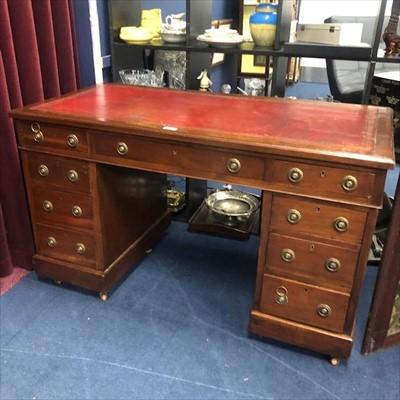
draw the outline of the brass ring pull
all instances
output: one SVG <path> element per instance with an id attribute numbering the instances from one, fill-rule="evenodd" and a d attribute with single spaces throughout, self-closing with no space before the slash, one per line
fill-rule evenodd
<path id="1" fill-rule="evenodd" d="M 32 123 L 31 123 L 30 127 L 32 132 L 34 133 L 38 133 L 41 131 L 40 124 L 38 122 L 34 122 Z"/>
<path id="2" fill-rule="evenodd" d="M 300 182 L 303 178 L 303 171 L 300 169 L 296 167 L 295 168 L 291 168 L 288 173 L 288 177 L 289 181 L 295 184 Z"/>
<path id="3" fill-rule="evenodd" d="M 283 286 L 280 286 L 276 288 L 275 300 L 276 302 L 277 303 L 281 305 L 289 303 L 288 302 L 288 292 L 287 288 Z"/>
<path id="4" fill-rule="evenodd" d="M 292 209 L 288 211 L 286 217 L 288 222 L 292 224 L 294 224 L 298 223 L 301 219 L 301 214 L 298 210 L 294 209 Z"/>
<path id="5" fill-rule="evenodd" d="M 82 243 L 77 243 L 76 246 L 76 251 L 80 254 L 84 254 L 86 252 L 86 248 L 84 244 Z"/>
<path id="6" fill-rule="evenodd" d="M 358 185 L 358 181 L 357 180 L 354 176 L 350 175 L 346 176 L 342 179 L 341 185 L 344 190 L 350 192 L 354 191 L 356 189 Z"/>
<path id="7" fill-rule="evenodd" d="M 123 142 L 119 142 L 117 145 L 117 152 L 118 154 L 123 156 L 127 154 L 128 152 L 128 148 L 127 144 Z"/>
<path id="8" fill-rule="evenodd" d="M 57 242 L 55 238 L 51 236 L 50 235 L 47 239 L 47 242 L 48 246 L 53 248 L 54 247 L 57 245 Z"/>
<path id="9" fill-rule="evenodd" d="M 335 219 L 333 223 L 334 229 L 339 232 L 343 232 L 347 231 L 349 227 L 349 223 L 347 219 L 344 217 L 339 217 Z"/>
<path id="10" fill-rule="evenodd" d="M 52 202 L 48 200 L 45 200 L 43 203 L 43 208 L 46 212 L 50 212 L 53 211 L 54 208 Z"/>
<path id="11" fill-rule="evenodd" d="M 77 172 L 78 171 L 73 170 L 69 170 L 67 173 L 67 175 L 68 179 L 72 182 L 76 182 L 79 178 L 79 176 Z"/>
<path id="12" fill-rule="evenodd" d="M 317 307 L 317 311 L 318 315 L 324 318 L 328 317 L 331 313 L 332 311 L 329 305 L 325 304 L 319 304 Z"/>
<path id="13" fill-rule="evenodd" d="M 341 262 L 338 259 L 334 258 L 330 258 L 326 260 L 325 266 L 327 270 L 331 272 L 335 272 L 339 270 L 341 266 Z"/>
<path id="14" fill-rule="evenodd" d="M 295 254 L 293 250 L 288 248 L 286 248 L 281 251 L 281 257 L 283 261 L 288 262 L 288 263 L 293 261 L 295 258 Z"/>
<path id="15" fill-rule="evenodd" d="M 38 167 L 38 172 L 40 176 L 44 177 L 48 176 L 49 172 L 49 170 L 47 166 L 43 164 Z"/>
<path id="16" fill-rule="evenodd" d="M 44 137 L 43 133 L 39 131 L 40 132 L 35 132 L 33 133 L 33 137 L 34 141 L 39 142 L 37 143 L 43 142 L 44 138 Z"/>
<path id="17" fill-rule="evenodd" d="M 241 169 L 241 165 L 240 161 L 236 158 L 230 158 L 227 163 L 227 167 L 228 171 L 232 173 L 236 173 Z"/>
<path id="18" fill-rule="evenodd" d="M 80 207 L 76 205 L 72 207 L 72 214 L 74 217 L 78 217 L 82 216 L 83 212 L 81 208 L 82 207 Z"/>
<path id="19" fill-rule="evenodd" d="M 77 136 L 73 134 L 71 134 L 67 136 L 67 141 L 68 145 L 72 148 L 74 148 L 78 145 L 79 141 Z"/>

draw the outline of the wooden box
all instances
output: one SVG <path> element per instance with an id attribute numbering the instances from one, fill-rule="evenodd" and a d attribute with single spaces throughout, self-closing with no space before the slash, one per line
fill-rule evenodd
<path id="1" fill-rule="evenodd" d="M 304 42 L 319 43 L 323 44 L 351 46 L 354 45 L 360 45 L 363 26 L 363 23 L 327 23 L 323 24 L 298 24 L 297 33 L 297 42 Z"/>

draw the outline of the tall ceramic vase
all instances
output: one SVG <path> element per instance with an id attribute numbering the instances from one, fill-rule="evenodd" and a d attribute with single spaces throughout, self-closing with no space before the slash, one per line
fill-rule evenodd
<path id="1" fill-rule="evenodd" d="M 250 17 L 249 21 L 250 31 L 253 41 L 256 46 L 267 47 L 273 46 L 275 38 L 276 30 L 277 18 L 277 14 L 278 4 L 272 3 L 261 3 L 257 5 L 255 12 Z"/>

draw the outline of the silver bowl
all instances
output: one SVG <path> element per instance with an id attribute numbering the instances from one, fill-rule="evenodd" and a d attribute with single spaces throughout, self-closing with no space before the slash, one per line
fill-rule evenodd
<path id="1" fill-rule="evenodd" d="M 208 195 L 205 200 L 206 205 L 214 212 L 218 214 L 230 217 L 248 217 L 254 213 L 260 206 L 260 201 L 254 196 L 248 193 L 232 190 L 217 190 Z"/>

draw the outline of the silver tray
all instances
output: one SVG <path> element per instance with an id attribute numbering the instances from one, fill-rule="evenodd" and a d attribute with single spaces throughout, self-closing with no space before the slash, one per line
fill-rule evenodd
<path id="1" fill-rule="evenodd" d="M 208 207 L 214 212 L 223 215 L 233 217 L 247 217 L 254 213 L 260 206 L 260 201 L 255 196 L 241 191 L 229 190 L 217 190 L 206 197 L 205 202 Z"/>

